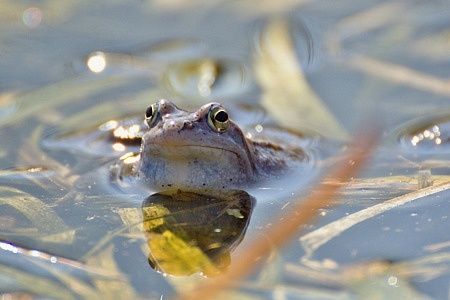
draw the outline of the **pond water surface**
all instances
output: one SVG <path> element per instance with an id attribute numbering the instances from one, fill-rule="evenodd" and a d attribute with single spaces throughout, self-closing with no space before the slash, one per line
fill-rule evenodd
<path id="1" fill-rule="evenodd" d="M 234 291 L 233 297 L 292 299 L 359 299 L 363 298 L 450 299 L 449 155 L 450 119 L 450 5 L 448 1 L 348 1 L 332 2 L 321 1 L 281 2 L 263 1 L 215 1 L 205 4 L 199 1 L 97 1 L 29 2 L 3 1 L 0 16 L 0 136 L 3 142 L 0 151 L 0 291 L 5 297 L 68 298 L 123 298 L 164 299 L 177 293 L 182 295 L 222 273 L 255 239 L 271 239 L 266 233 L 277 217 L 301 200 L 341 157 L 356 131 L 373 123 L 381 126 L 382 134 L 373 158 L 332 203 L 336 204 L 320 209 L 314 222 L 300 226 L 298 234 L 281 249 L 275 246 L 260 268 Z M 275 128 L 297 134 L 296 144 L 309 154 L 303 165 L 288 176 L 258 183 L 247 190 L 157 193 L 135 186 L 123 187 L 112 179 L 111 166 L 128 153 L 139 153 L 139 142 L 113 138 L 110 133 L 119 121 L 135 119 L 142 123 L 146 108 L 163 97 L 191 111 L 210 101 L 222 102 L 232 119 L 250 135 L 258 135 Z M 280 135 L 279 143 L 295 143 Z"/>

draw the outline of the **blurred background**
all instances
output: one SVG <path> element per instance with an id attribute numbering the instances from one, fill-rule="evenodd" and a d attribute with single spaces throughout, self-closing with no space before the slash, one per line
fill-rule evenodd
<path id="1" fill-rule="evenodd" d="M 373 120 L 383 126 L 379 150 L 359 181 L 339 196 L 339 206 L 318 211 L 318 223 L 303 225 L 310 235 L 300 235 L 283 250 L 274 252 L 262 269 L 236 291 L 238 297 L 289 299 L 351 299 L 372 298 L 391 299 L 396 297 L 449 299 L 450 265 L 449 241 L 448 192 L 419 196 L 408 202 L 381 209 L 343 229 L 338 222 L 353 214 L 401 195 L 448 181 L 450 126 L 450 1 L 428 1 L 290 1 L 185 1 L 181 0 L 159 1 L 16 1 L 0 0 L 0 137 L 3 141 L 0 151 L 1 183 L 0 244 L 3 257 L 0 262 L 0 291 L 9 297 L 93 298 L 159 298 L 188 291 L 204 280 L 203 276 L 177 277 L 155 272 L 142 226 L 148 195 L 130 195 L 93 188 L 84 195 L 73 189 L 91 181 L 100 186 L 106 179 L 104 167 L 128 151 L 138 151 L 136 145 L 113 150 L 98 132 L 100 125 L 110 120 L 144 115 L 146 107 L 161 98 L 171 99 L 181 107 L 193 110 L 210 101 L 222 101 L 234 120 L 244 127 L 271 126 L 297 132 L 309 139 L 304 145 L 314 145 L 313 169 L 323 171 L 329 158 L 339 155 L 354 132 Z M 263 237 L 265 229 L 270 227 L 274 211 L 279 213 L 314 183 L 319 173 L 309 170 L 287 181 L 280 191 L 250 191 L 257 203 L 253 209 L 246 195 L 246 210 L 253 210 L 251 222 L 239 225 L 250 240 Z M 326 235 L 327 224 L 335 224 L 333 233 Z"/>

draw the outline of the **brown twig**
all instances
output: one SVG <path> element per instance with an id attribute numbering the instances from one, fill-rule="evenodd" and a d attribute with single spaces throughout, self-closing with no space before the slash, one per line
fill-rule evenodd
<path id="1" fill-rule="evenodd" d="M 180 298 L 185 300 L 192 299 L 210 299 L 217 293 L 226 288 L 233 286 L 255 269 L 258 264 L 257 259 L 268 255 L 274 245 L 280 246 L 289 240 L 293 236 L 299 232 L 299 226 L 309 222 L 316 216 L 318 210 L 330 204 L 338 189 L 342 187 L 342 184 L 329 184 L 329 182 L 347 182 L 354 176 L 370 156 L 372 151 L 376 145 L 378 132 L 373 131 L 368 134 L 365 132 L 356 136 L 352 145 L 349 146 L 349 151 L 342 161 L 336 165 L 327 178 L 323 179 L 308 196 L 303 199 L 299 199 L 289 213 L 285 214 L 274 219 L 273 224 L 277 224 L 265 233 L 271 238 L 270 244 L 264 239 L 257 240 L 249 246 L 247 251 L 242 251 L 241 255 L 235 259 L 231 267 L 227 273 L 219 278 L 212 280 L 206 285 L 200 287 L 186 295 L 180 295 Z"/>

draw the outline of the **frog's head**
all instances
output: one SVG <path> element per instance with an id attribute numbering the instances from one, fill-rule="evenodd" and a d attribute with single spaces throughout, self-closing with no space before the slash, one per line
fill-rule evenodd
<path id="1" fill-rule="evenodd" d="M 241 186 L 246 184 L 254 177 L 255 167 L 252 145 L 248 143 L 242 131 L 230 118 L 226 110 L 219 103 L 208 103 L 195 112 L 188 112 L 179 108 L 167 100 L 161 100 L 147 108 L 145 117 L 149 130 L 143 135 L 140 153 L 141 158 L 137 170 L 140 178 L 144 180 L 146 184 L 157 190 L 174 188 L 187 189 L 210 188 L 224 188 Z"/>

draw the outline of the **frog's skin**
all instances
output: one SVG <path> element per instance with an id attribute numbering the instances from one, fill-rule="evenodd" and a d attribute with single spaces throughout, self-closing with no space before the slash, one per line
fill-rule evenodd
<path id="1" fill-rule="evenodd" d="M 135 160 L 130 172 L 147 186 L 156 191 L 177 188 L 181 189 L 228 188 L 240 188 L 248 186 L 256 181 L 279 175 L 290 166 L 303 160 L 305 154 L 300 148 L 290 149 L 264 141 L 258 141 L 247 138 L 239 127 L 231 120 L 223 107 L 217 103 L 210 103 L 203 106 L 195 112 L 189 112 L 181 109 L 168 100 L 161 100 L 148 108 L 146 112 L 146 122 L 149 128 L 142 136 L 140 154 Z M 126 174 L 122 172 L 121 178 Z"/>

